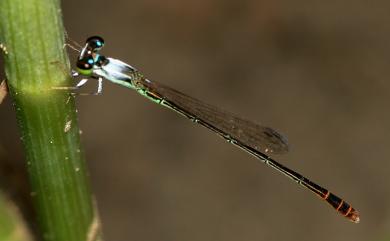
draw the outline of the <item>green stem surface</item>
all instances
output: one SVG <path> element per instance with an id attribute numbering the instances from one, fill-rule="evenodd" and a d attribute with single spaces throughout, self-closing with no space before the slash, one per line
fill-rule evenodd
<path id="1" fill-rule="evenodd" d="M 95 234 L 99 233 L 98 221 L 87 177 L 86 167 L 81 148 L 74 99 L 64 91 L 52 90 L 53 86 L 71 86 L 69 75 L 69 62 L 64 50 L 64 33 L 59 0 L 0 0 L 0 42 L 6 46 L 8 54 L 4 55 L 6 75 L 9 89 L 14 104 L 26 156 L 32 191 L 31 196 L 35 204 L 43 240 L 69 241 L 96 240 Z"/>

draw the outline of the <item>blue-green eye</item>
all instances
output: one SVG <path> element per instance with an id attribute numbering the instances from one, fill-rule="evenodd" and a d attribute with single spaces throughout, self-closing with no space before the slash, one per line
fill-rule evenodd
<path id="1" fill-rule="evenodd" d="M 88 76 L 92 75 L 93 71 L 94 61 L 91 55 L 90 55 L 86 57 L 78 60 L 76 65 L 77 69 L 77 70 L 80 74 Z"/>
<path id="2" fill-rule="evenodd" d="M 93 37 L 89 37 L 86 42 L 89 48 L 93 50 L 91 51 L 95 51 L 100 49 L 104 46 L 104 42 L 103 38 L 102 38 L 99 36 L 91 36 Z"/>

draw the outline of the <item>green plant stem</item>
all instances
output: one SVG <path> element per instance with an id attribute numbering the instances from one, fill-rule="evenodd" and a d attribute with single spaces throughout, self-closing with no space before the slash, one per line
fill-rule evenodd
<path id="1" fill-rule="evenodd" d="M 20 127 L 30 178 L 32 191 L 31 195 L 35 204 L 43 240 L 69 241 L 90 240 L 94 237 L 91 233 L 98 233 L 95 228 L 98 221 L 94 208 L 93 201 L 87 178 L 85 163 L 80 145 L 74 100 L 66 92 L 53 90 L 52 86 L 69 86 L 69 62 L 63 48 L 64 40 L 64 33 L 59 0 L 0 0 L 0 41 L 6 46 L 8 54 L 4 56 L 5 62 L 5 70 L 9 89 L 16 111 L 18 123 Z"/>

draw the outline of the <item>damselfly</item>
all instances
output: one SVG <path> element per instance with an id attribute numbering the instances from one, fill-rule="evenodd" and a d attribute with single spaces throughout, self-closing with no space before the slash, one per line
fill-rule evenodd
<path id="1" fill-rule="evenodd" d="M 316 194 L 328 203 L 337 211 L 351 221 L 357 223 L 359 222 L 359 213 L 346 202 L 326 189 L 315 183 L 298 173 L 282 165 L 269 157 L 266 153 L 283 153 L 288 151 L 288 147 L 287 140 L 280 134 L 276 131 L 268 127 L 265 127 L 239 117 L 193 98 L 165 85 L 145 78 L 143 74 L 133 67 L 117 59 L 106 57 L 99 53 L 104 44 L 104 40 L 98 36 L 89 37 L 78 58 L 76 71 L 72 73 L 73 77 L 82 76 L 88 77 L 80 81 L 74 88 L 80 88 L 91 78 L 98 80 L 98 88 L 96 94 L 102 93 L 102 84 L 103 78 L 120 85 L 135 90 L 143 96 L 151 100 L 156 103 L 171 109 L 197 123 L 213 131 L 232 144 L 237 146 L 260 160 L 264 163 L 290 178 L 299 184 Z"/>

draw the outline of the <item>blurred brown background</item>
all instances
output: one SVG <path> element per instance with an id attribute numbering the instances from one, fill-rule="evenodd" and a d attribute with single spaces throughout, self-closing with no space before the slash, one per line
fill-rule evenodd
<path id="1" fill-rule="evenodd" d="M 245 0 L 239 1 L 207 0 L 89 1 L 63 0 L 64 21 L 69 36 L 82 44 L 89 35 L 101 35 L 107 40 L 103 53 L 129 63 L 144 72 L 147 77 L 167 84 L 190 95 L 281 131 L 287 136 L 291 145 L 290 153 L 275 158 L 343 197 L 361 212 L 361 223 L 356 225 L 349 222 L 312 194 L 205 129 L 168 110 L 148 101 L 133 91 L 105 82 L 104 95 L 78 97 L 80 125 L 94 191 L 99 205 L 106 240 L 190 241 L 313 240 L 385 240 L 390 237 L 389 147 L 390 35 L 390 3 L 386 1 L 345 0 L 341 1 L 267 1 Z M 12 105 L 9 99 L 0 108 L 0 159 L 24 163 Z"/>

